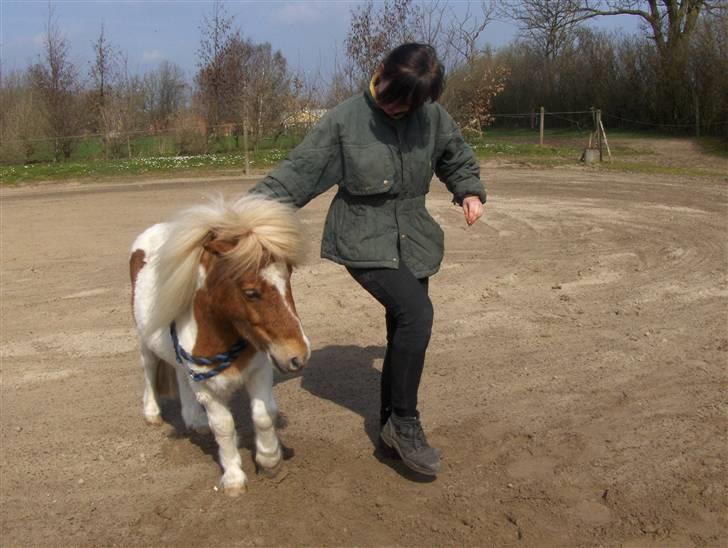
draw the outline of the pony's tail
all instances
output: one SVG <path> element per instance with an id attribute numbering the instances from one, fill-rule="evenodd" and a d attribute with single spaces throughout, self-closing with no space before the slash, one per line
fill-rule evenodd
<path id="1" fill-rule="evenodd" d="M 157 368 L 155 382 L 155 386 L 158 396 L 169 399 L 179 399 L 179 391 L 176 374 L 175 370 L 173 366 L 164 361 L 160 361 Z"/>

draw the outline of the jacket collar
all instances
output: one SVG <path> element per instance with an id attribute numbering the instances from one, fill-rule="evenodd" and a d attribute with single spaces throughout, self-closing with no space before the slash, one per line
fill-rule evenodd
<path id="1" fill-rule="evenodd" d="M 372 84 L 373 79 L 368 89 L 364 90 L 363 94 L 368 105 L 373 112 L 374 116 L 378 119 L 397 129 L 404 128 L 414 112 L 412 110 L 400 118 L 395 119 L 388 116 L 378 105 L 376 101 Z"/>

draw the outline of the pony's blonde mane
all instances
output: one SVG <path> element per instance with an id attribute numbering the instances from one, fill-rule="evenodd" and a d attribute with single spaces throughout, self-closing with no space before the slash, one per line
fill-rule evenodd
<path id="1" fill-rule="evenodd" d="M 181 212 L 171 223 L 168 237 L 152 260 L 157 270 L 156 285 L 156 302 L 151 311 L 145 331 L 150 334 L 160 328 L 165 328 L 176 318 L 188 309 L 197 289 L 200 259 L 206 242 L 212 235 L 216 238 L 237 243 L 224 255 L 226 275 L 237 277 L 247 270 L 258 267 L 266 255 L 295 266 L 301 255 L 300 226 L 292 208 L 284 203 L 256 194 L 249 194 L 235 200 L 227 201 L 221 196 L 210 197 L 208 204 L 193 207 Z"/>

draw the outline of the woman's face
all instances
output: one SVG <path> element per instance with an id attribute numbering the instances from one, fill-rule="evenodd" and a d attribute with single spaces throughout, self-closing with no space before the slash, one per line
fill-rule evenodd
<path id="1" fill-rule="evenodd" d="M 380 109 L 391 118 L 397 119 L 402 117 L 409 112 L 411 105 L 407 102 L 397 102 L 383 105 L 378 103 Z M 376 85 L 377 94 L 380 94 L 388 86 L 388 82 L 384 80 L 380 80 Z"/>
<path id="2" fill-rule="evenodd" d="M 403 103 L 397 103 L 393 104 L 385 105 L 380 105 L 381 110 L 385 112 L 388 116 L 395 119 L 400 118 L 406 114 L 410 109 L 410 105 Z"/>

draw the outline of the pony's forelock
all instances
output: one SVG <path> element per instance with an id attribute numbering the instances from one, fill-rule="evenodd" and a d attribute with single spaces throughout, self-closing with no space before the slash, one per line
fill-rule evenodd
<path id="1" fill-rule="evenodd" d="M 199 265 L 205 242 L 211 237 L 235 243 L 224 255 L 221 267 L 225 269 L 224 275 L 237 278 L 250 269 L 259 269 L 266 257 L 293 265 L 298 264 L 301 256 L 300 226 L 291 206 L 258 194 L 247 194 L 235 200 L 227 200 L 221 195 L 210 196 L 208 202 L 182 211 L 170 224 L 169 236 L 153 259 L 157 270 L 157 282 L 158 306 L 152 311 L 147 331 L 150 333 L 169 324 L 189 307 L 197 287 L 199 276 Z"/>

